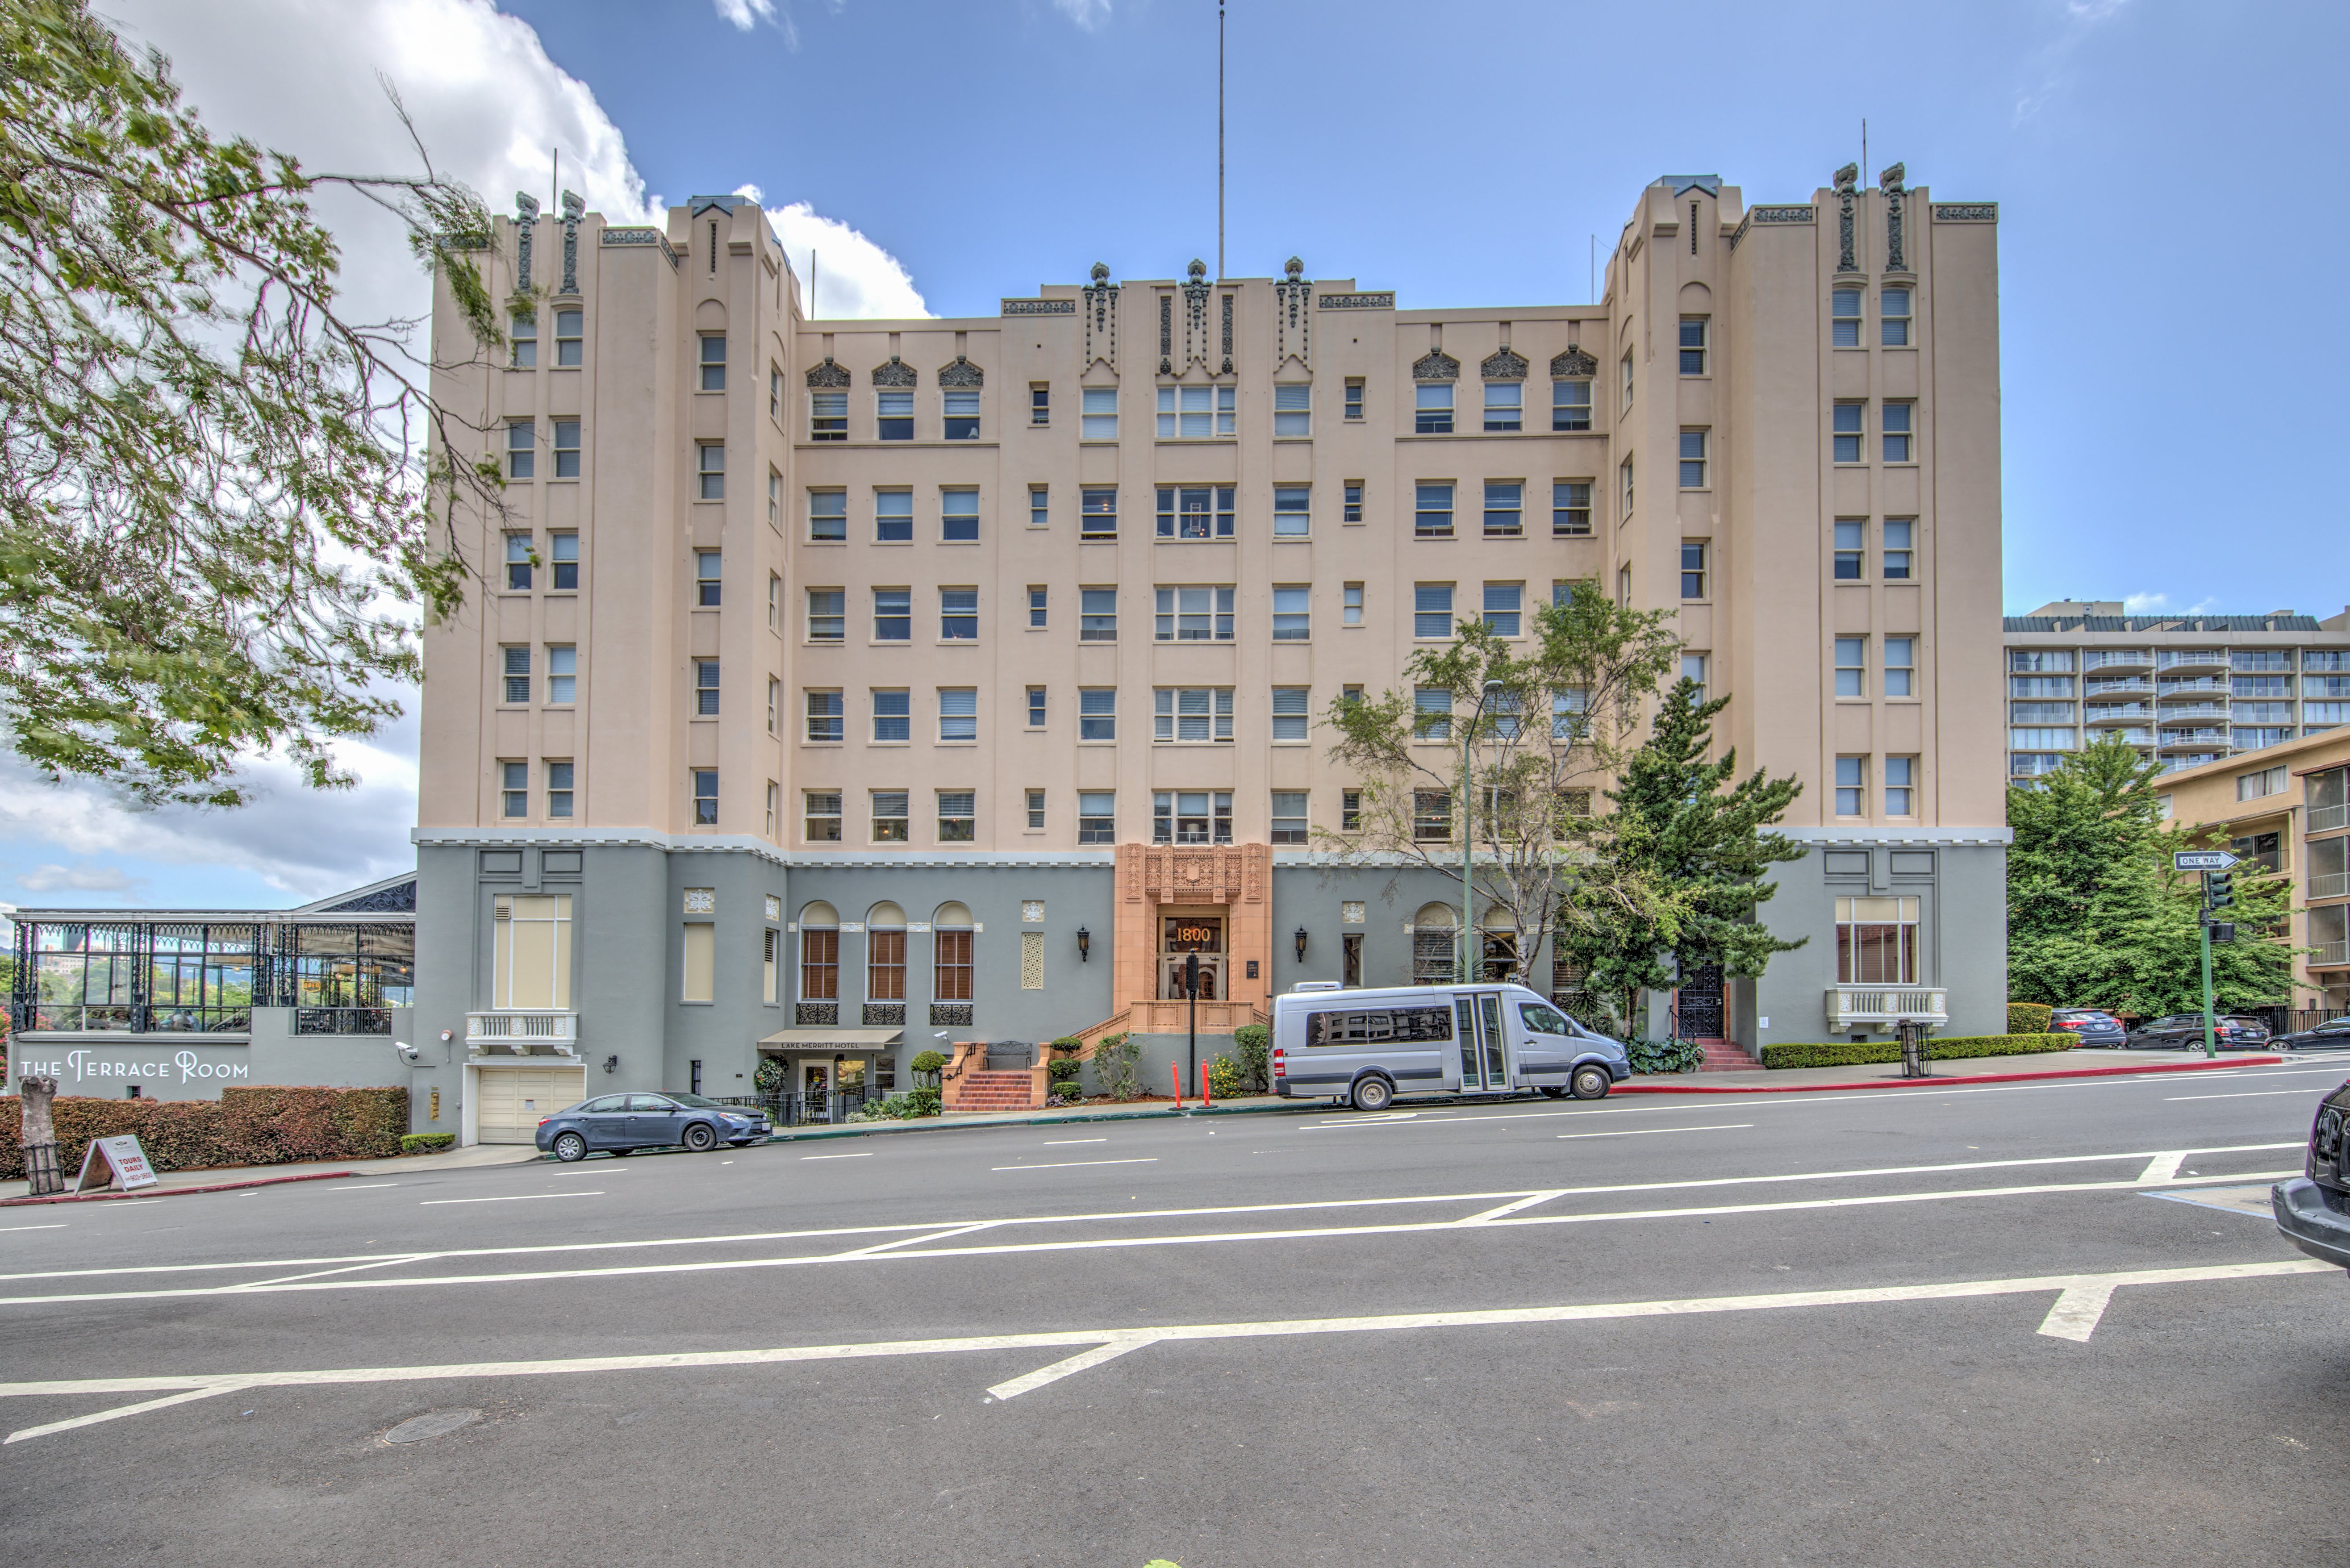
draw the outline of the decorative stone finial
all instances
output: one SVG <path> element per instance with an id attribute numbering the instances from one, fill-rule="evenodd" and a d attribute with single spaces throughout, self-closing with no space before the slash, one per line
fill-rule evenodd
<path id="1" fill-rule="evenodd" d="M 1832 178 L 1833 188 L 1840 193 L 1850 192 L 1856 186 L 1859 172 L 1857 163 L 1848 163 L 1835 171 Z"/>
<path id="2" fill-rule="evenodd" d="M 1881 190 L 1889 194 L 1903 194 L 1906 168 L 1902 162 L 1897 162 L 1881 171 L 1878 181 Z"/>
<path id="3" fill-rule="evenodd" d="M 1293 281 L 1300 279 L 1304 269 L 1304 264 L 1300 258 L 1294 255 L 1284 263 L 1284 273 L 1287 278 Z"/>
<path id="4" fill-rule="evenodd" d="M 1187 266 L 1187 275 L 1194 280 L 1203 279 L 1207 270 L 1203 260 L 1195 257 Z"/>
<path id="5" fill-rule="evenodd" d="M 561 192 L 561 209 L 566 221 L 577 221 L 585 214 L 585 200 L 576 192 L 567 190 Z"/>
<path id="6" fill-rule="evenodd" d="M 526 223 L 535 222 L 540 214 L 540 205 L 537 200 L 527 192 L 517 191 L 515 195 L 516 222 Z"/>
<path id="7" fill-rule="evenodd" d="M 1098 261 L 1091 266 L 1090 276 L 1096 285 L 1107 283 L 1111 275 L 1110 270 L 1106 264 Z"/>

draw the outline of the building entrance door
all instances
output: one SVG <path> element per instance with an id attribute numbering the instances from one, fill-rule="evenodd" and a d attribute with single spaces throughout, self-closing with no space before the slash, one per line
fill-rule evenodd
<path id="1" fill-rule="evenodd" d="M 1678 1033 L 1683 1039 L 1723 1038 L 1725 1019 L 1723 974 L 1719 964 L 1704 964 L 1685 971 L 1677 999 Z"/>
<path id="2" fill-rule="evenodd" d="M 1224 961 L 1224 923 L 1222 916 L 1169 915 L 1162 919 L 1159 996 L 1159 1000 L 1184 1000 L 1187 955 L 1196 953 L 1199 958 L 1199 1001 L 1217 1001 L 1225 996 L 1222 971 Z"/>

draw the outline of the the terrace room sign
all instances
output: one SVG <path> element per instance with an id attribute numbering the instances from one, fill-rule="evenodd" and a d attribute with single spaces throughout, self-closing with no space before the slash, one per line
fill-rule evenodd
<path id="1" fill-rule="evenodd" d="M 84 1085 L 158 1085 L 250 1081 L 250 1066 L 242 1047 L 143 1051 L 135 1046 L 77 1046 L 56 1055 L 41 1056 L 38 1043 L 19 1034 L 9 1067 L 13 1077 L 30 1075 L 57 1078 L 61 1092 L 72 1093 Z"/>

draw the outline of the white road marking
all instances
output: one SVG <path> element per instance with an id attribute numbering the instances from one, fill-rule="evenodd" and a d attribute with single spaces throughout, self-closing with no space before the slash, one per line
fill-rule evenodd
<path id="1" fill-rule="evenodd" d="M 2287 1096 L 2307 1096 L 2313 1090 L 2296 1089 L 2285 1091 L 2258 1091 L 2182 1096 L 2166 1096 L 2166 1103 L 2175 1103 L 2183 1101 L 2248 1097 L 2274 1097 Z"/>
<path id="2" fill-rule="evenodd" d="M 421 1206 L 560 1199 L 605 1195 L 599 1190 L 581 1191 L 432 1200 L 422 1200 Z"/>
<path id="3" fill-rule="evenodd" d="M 68 1397 L 112 1394 L 176 1394 L 8 1434 L 7 1444 L 129 1416 L 191 1399 L 257 1387 L 314 1387 L 459 1379 L 725 1367 L 1020 1349 L 1091 1347 L 1097 1354 L 1069 1357 L 990 1390 L 1006 1398 L 1149 1344 L 1602 1321 L 1813 1307 L 1840 1307 L 2058 1292 L 2060 1307 L 2073 1297 L 2074 1323 L 2086 1294 L 2109 1295 L 2118 1286 L 2262 1279 L 2334 1272 L 2334 1266 L 2309 1258 L 2256 1262 L 1729 1296 L 1320 1318 L 1068 1330 L 945 1338 L 592 1357 L 203 1375 L 104 1377 L 0 1384 L 0 1396 Z"/>
<path id="4" fill-rule="evenodd" d="M 802 1160 L 814 1160 L 866 1158 L 872 1158 L 874 1151 L 860 1151 L 852 1153 L 820 1155 L 801 1156 Z"/>
<path id="5" fill-rule="evenodd" d="M 1134 1157 L 1099 1160 L 1049 1162 L 992 1168 L 995 1171 L 1038 1169 L 1158 1162 L 1158 1157 Z"/>
<path id="6" fill-rule="evenodd" d="M 2061 1292 L 2037 1331 L 2042 1334 L 2087 1343 L 2111 1300 L 2116 1282 L 2110 1280 L 2068 1286 Z"/>
<path id="7" fill-rule="evenodd" d="M 395 1182 L 347 1185 L 327 1189 L 331 1191 L 367 1190 L 395 1187 L 401 1184 Z"/>
<path id="8" fill-rule="evenodd" d="M 2140 1183 L 2166 1182 L 2175 1178 L 2189 1151 L 2171 1151 L 2155 1155 L 2137 1179 Z"/>
<path id="9" fill-rule="evenodd" d="M 66 1221 L 42 1224 L 0 1227 L 0 1231 L 16 1231 L 68 1228 Z"/>
<path id="10" fill-rule="evenodd" d="M 1632 1136 L 1647 1136 L 1661 1133 L 1674 1133 L 1707 1130 L 1733 1130 L 1752 1127 L 1756 1124 L 1715 1124 L 1710 1125 L 1666 1128 L 1627 1129 L 1592 1133 L 1556 1135 L 1560 1139 L 1573 1139 Z"/>
<path id="11" fill-rule="evenodd" d="M 2274 1215 L 2270 1186 L 2264 1185 L 2205 1189 L 2189 1192 L 2149 1192 L 2147 1196 L 2217 1210 L 2254 1217 L 2273 1224 Z"/>
<path id="12" fill-rule="evenodd" d="M 1097 1137 L 1052 1140 L 1044 1140 L 1044 1147 L 1058 1147 L 1070 1145 L 1107 1143 L 1107 1137 Z"/>

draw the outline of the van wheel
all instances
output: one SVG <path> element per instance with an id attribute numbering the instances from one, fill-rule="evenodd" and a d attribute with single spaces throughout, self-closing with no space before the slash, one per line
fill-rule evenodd
<path id="1" fill-rule="evenodd" d="M 1539 1090 L 1542 1096 L 1554 1099 L 1563 1097 L 1566 1092 L 1565 1087 L 1555 1085 L 1542 1085 Z"/>
<path id="2" fill-rule="evenodd" d="M 1572 1076 L 1570 1089 L 1575 1099 L 1594 1100 L 1605 1097 L 1612 1086 L 1612 1077 L 1604 1067 L 1586 1064 L 1576 1069 Z"/>
<path id="3" fill-rule="evenodd" d="M 683 1145 L 689 1150 L 694 1152 L 706 1152 L 715 1147 L 718 1141 L 716 1131 L 707 1124 L 696 1122 L 688 1126 L 683 1134 Z"/>
<path id="4" fill-rule="evenodd" d="M 1384 1079 L 1377 1076 L 1367 1076 L 1354 1084 L 1350 1104 L 1358 1111 L 1382 1112 L 1390 1105 L 1393 1096 L 1392 1086 Z"/>

